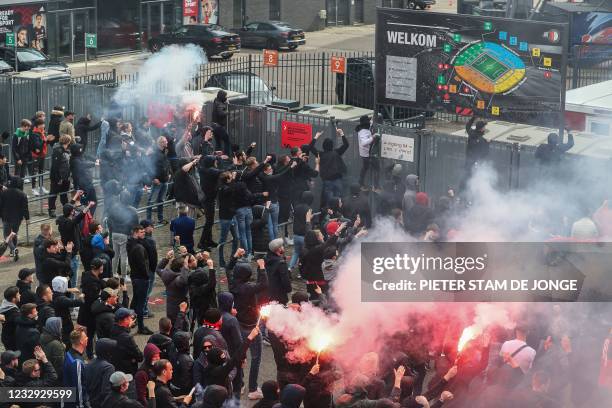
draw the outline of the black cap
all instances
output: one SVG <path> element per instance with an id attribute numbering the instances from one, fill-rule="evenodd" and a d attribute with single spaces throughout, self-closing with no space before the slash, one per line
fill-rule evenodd
<path id="1" fill-rule="evenodd" d="M 4 352 L 0 355 L 1 365 L 6 365 L 10 364 L 13 360 L 20 357 L 22 352 L 18 351 L 13 351 L 9 350 Z"/>
<path id="2" fill-rule="evenodd" d="M 105 265 L 106 262 L 103 259 L 99 258 L 94 258 L 91 262 L 90 267 L 91 265 L 91 269 L 97 269 Z"/>
<path id="3" fill-rule="evenodd" d="M 35 273 L 35 270 L 33 269 L 27 268 L 23 268 L 19 271 L 18 276 L 19 280 L 24 280 L 28 277 Z"/>

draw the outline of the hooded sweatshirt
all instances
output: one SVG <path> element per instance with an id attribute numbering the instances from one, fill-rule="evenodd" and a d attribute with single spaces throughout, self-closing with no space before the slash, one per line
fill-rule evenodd
<path id="1" fill-rule="evenodd" d="M 172 382 L 179 390 L 177 395 L 186 395 L 191 391 L 193 384 L 193 371 L 194 361 L 190 354 L 190 332 L 178 331 L 173 335 L 173 341 L 176 351 L 171 360 L 174 370 Z"/>
<path id="2" fill-rule="evenodd" d="M 1 340 L 4 345 L 5 350 L 16 350 L 16 339 L 15 335 L 16 327 L 16 323 L 17 319 L 20 315 L 18 307 L 15 304 L 3 299 L 0 305 L 0 314 L 3 314 L 5 317 L 5 321 L 2 326 Z"/>
<path id="3" fill-rule="evenodd" d="M 58 317 L 49 317 L 47 320 L 40 336 L 40 344 L 48 359 L 56 371 L 61 381 L 65 352 L 65 346 L 62 342 L 62 320 Z"/>
<path id="4" fill-rule="evenodd" d="M 206 382 L 205 375 L 205 370 L 209 363 L 207 355 L 209 351 L 202 351 L 194 362 L 193 369 L 193 385 L 199 384 L 202 386 L 204 386 Z M 227 346 L 224 340 L 212 335 L 208 335 L 203 338 L 202 343 L 206 342 L 210 342 L 213 346 L 215 348 L 226 350 Z M 235 371 L 229 374 L 233 378 L 235 375 Z M 230 356 L 229 352 L 226 353 Z"/>
<path id="5" fill-rule="evenodd" d="M 221 292 L 218 296 L 218 300 L 219 308 L 222 313 L 222 320 L 221 333 L 227 344 L 230 355 L 234 355 L 239 350 L 242 343 L 242 338 L 240 329 L 240 325 L 236 317 L 232 314 L 232 310 L 234 303 L 234 296 L 229 292 Z"/>
<path id="6" fill-rule="evenodd" d="M 418 176 L 412 174 L 406 175 L 405 184 L 406 188 L 403 197 L 402 202 L 403 220 L 404 226 L 408 222 L 407 215 L 410 209 L 415 205 L 415 201 L 416 195 L 418 188 Z"/>
<path id="7" fill-rule="evenodd" d="M 268 289 L 268 281 L 265 269 L 258 269 L 257 274 L 257 282 L 250 282 L 252 272 L 250 264 L 246 263 L 237 263 L 233 269 L 234 286 L 229 288 L 234 297 L 234 304 L 237 311 L 236 317 L 240 324 L 241 328 L 247 329 L 251 329 L 256 325 L 259 314 L 258 305 L 259 307 L 258 297 Z"/>
<path id="8" fill-rule="evenodd" d="M 222 386 L 216 385 L 210 385 L 205 389 L 201 408 L 222 408 L 223 404 L 228 397 L 228 392 L 226 388 Z"/>
<path id="9" fill-rule="evenodd" d="M 31 152 L 29 138 L 29 131 L 25 131 L 20 128 L 17 128 L 13 136 L 12 143 L 12 147 L 13 157 L 14 161 L 21 160 L 23 164 L 31 158 Z"/>
<path id="10" fill-rule="evenodd" d="M 153 363 L 151 362 L 154 355 L 161 353 L 159 348 L 155 344 L 147 343 L 143 352 L 144 358 L 143 362 L 138 369 L 134 377 L 136 390 L 137 400 L 146 407 L 147 399 L 147 390 L 146 385 L 149 380 L 155 381 L 155 376 L 152 367 Z"/>
<path id="11" fill-rule="evenodd" d="M 86 376 L 88 380 L 86 385 L 91 408 L 100 408 L 105 398 L 111 391 L 109 378 L 115 370 L 113 365 L 110 362 L 113 350 L 117 345 L 117 341 L 107 338 L 102 338 L 97 340 L 95 346 L 96 358 L 85 367 Z"/>
<path id="12" fill-rule="evenodd" d="M 305 388 L 298 384 L 289 384 L 285 386 L 281 392 L 280 400 L 279 404 L 275 405 L 275 408 L 299 408 L 303 401 L 306 392 Z"/>
<path id="13" fill-rule="evenodd" d="M 306 214 L 308 210 L 312 209 L 312 204 L 314 200 L 314 194 L 310 191 L 304 191 L 301 195 L 301 199 L 300 203 L 295 206 L 294 211 L 294 220 L 293 229 L 294 235 L 305 236 L 307 231 L 310 229 L 310 225 L 306 225 Z"/>

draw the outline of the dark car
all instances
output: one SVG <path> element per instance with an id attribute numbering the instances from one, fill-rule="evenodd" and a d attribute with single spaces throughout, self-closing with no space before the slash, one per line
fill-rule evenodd
<path id="1" fill-rule="evenodd" d="M 14 68 L 3 60 L 0 59 L 0 74 L 11 72 L 13 69 Z"/>
<path id="2" fill-rule="evenodd" d="M 156 52 L 167 45 L 176 44 L 180 45 L 193 44 L 200 46 L 205 52 L 208 57 L 218 56 L 224 59 L 228 59 L 240 51 L 241 45 L 241 38 L 237 35 L 221 30 L 219 26 L 203 25 L 185 25 L 174 31 L 159 35 L 149 40 L 149 48 L 152 52 Z"/>
<path id="3" fill-rule="evenodd" d="M 269 105 L 276 99 L 273 92 L 276 88 L 271 88 L 257 75 L 252 73 L 235 71 L 230 71 L 211 75 L 207 82 L 205 83 L 204 88 L 210 87 L 214 87 L 241 93 L 250 96 L 249 103 L 253 105 Z"/>
<path id="4" fill-rule="evenodd" d="M 59 62 L 50 60 L 44 53 L 32 48 L 16 48 L 17 53 L 18 71 L 28 71 L 34 69 L 38 69 L 53 70 L 63 72 L 69 75 L 70 74 L 70 70 L 66 64 Z M 0 47 L 0 58 L 13 67 L 15 66 L 15 49 L 11 47 Z"/>
<path id="5" fill-rule="evenodd" d="M 409 0 L 406 4 L 406 8 L 409 9 L 419 9 L 424 10 L 436 4 L 436 0 Z"/>
<path id="6" fill-rule="evenodd" d="M 269 21 L 267 22 L 251 22 L 238 30 L 235 30 L 240 36 L 243 46 L 272 49 L 276 50 L 282 48 L 295 49 L 300 45 L 306 44 L 304 30 L 290 27 L 287 23 L 276 21 Z"/>

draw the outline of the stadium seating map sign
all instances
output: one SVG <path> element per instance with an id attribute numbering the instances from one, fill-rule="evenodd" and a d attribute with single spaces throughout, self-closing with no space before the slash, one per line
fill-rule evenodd
<path id="1" fill-rule="evenodd" d="M 481 16 L 461 15 L 379 8 L 376 30 L 376 59 L 377 103 L 402 106 L 435 111 L 444 111 L 461 115 L 473 115 L 516 122 L 556 126 L 562 111 L 562 96 L 565 80 L 566 25 L 560 24 L 506 19 Z"/>

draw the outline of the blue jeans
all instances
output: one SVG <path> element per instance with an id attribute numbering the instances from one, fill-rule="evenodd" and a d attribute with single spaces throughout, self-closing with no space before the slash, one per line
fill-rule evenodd
<path id="1" fill-rule="evenodd" d="M 343 196 L 342 192 L 343 188 L 342 180 L 343 179 L 339 178 L 334 180 L 323 180 L 322 193 L 325 202 L 320 204 L 322 207 L 328 205 L 330 199 L 334 197 L 341 197 Z"/>
<path id="2" fill-rule="evenodd" d="M 279 210 L 279 202 L 275 202 L 270 205 L 269 209 L 268 226 L 268 231 L 270 240 L 276 239 L 278 236 L 278 232 Z"/>
<path id="3" fill-rule="evenodd" d="M 71 265 L 72 275 L 70 279 L 70 287 L 74 288 L 77 287 L 78 274 L 79 258 L 79 254 L 72 256 L 70 263 Z"/>
<path id="4" fill-rule="evenodd" d="M 257 390 L 257 383 L 262 354 L 262 337 L 260 333 L 253 341 L 250 345 L 249 349 L 251 354 L 251 363 L 250 367 L 249 378 L 248 391 L 253 392 Z M 247 329 L 241 328 L 241 330 L 243 341 L 245 341 L 252 329 Z"/>
<path id="5" fill-rule="evenodd" d="M 157 185 L 153 184 L 148 198 L 147 206 L 153 205 L 153 201 L 160 204 L 157 206 L 158 220 L 159 222 L 163 221 L 163 204 L 167 191 L 168 187 L 168 183 L 161 183 Z M 146 213 L 147 221 L 151 221 L 152 215 L 152 207 L 148 207 Z"/>
<path id="6" fill-rule="evenodd" d="M 143 190 L 142 185 L 138 184 L 134 184 L 136 185 L 128 185 L 128 191 L 130 192 L 132 199 L 132 205 L 134 208 L 138 208 L 143 194 Z"/>
<path id="7" fill-rule="evenodd" d="M 132 279 L 133 294 L 133 298 L 130 306 L 135 312 L 137 316 L 138 329 L 142 329 L 144 326 L 144 310 L 146 302 L 147 295 L 149 283 L 149 279 Z"/>
<path id="8" fill-rule="evenodd" d="M 304 246 L 304 236 L 298 235 L 294 235 L 293 238 L 294 245 L 293 252 L 289 265 L 290 270 L 294 268 L 297 264 L 303 248 Z"/>
<path id="9" fill-rule="evenodd" d="M 237 221 L 241 247 L 245 250 L 247 255 L 251 255 L 253 251 L 252 244 L 252 236 L 251 225 L 253 220 L 253 216 L 251 207 L 242 207 L 237 209 L 235 217 Z"/>
<path id="10" fill-rule="evenodd" d="M 220 235 L 219 246 L 219 263 L 220 267 L 225 268 L 224 247 L 224 241 L 225 243 L 229 232 L 231 231 L 232 239 L 232 255 L 236 252 L 238 245 L 237 239 L 239 234 L 236 231 L 236 222 L 234 218 L 227 220 L 221 219 L 219 220 L 221 229 Z"/>
<path id="11" fill-rule="evenodd" d="M 149 273 L 148 287 L 147 294 L 144 309 L 145 315 L 149 313 L 148 302 L 149 299 L 151 294 L 154 287 L 155 279 L 155 272 L 153 271 Z"/>

